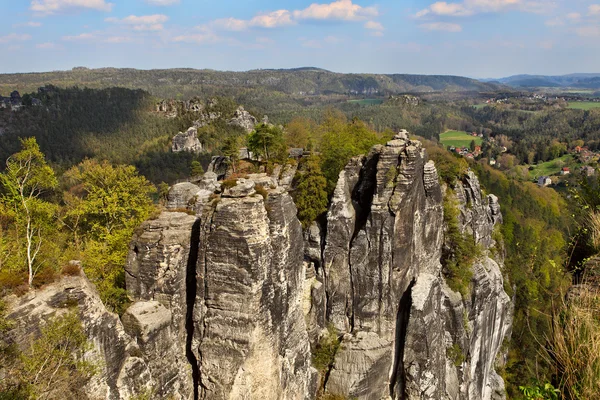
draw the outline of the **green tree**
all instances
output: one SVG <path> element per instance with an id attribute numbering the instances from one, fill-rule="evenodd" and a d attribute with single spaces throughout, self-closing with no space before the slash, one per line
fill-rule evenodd
<path id="1" fill-rule="evenodd" d="M 322 138 L 320 147 L 322 159 L 322 171 L 327 180 L 327 189 L 329 193 L 332 193 L 337 182 L 339 174 L 344 168 L 352 157 L 361 154 L 367 154 L 370 150 L 372 146 L 380 141 L 378 135 L 370 129 L 362 122 L 356 119 L 349 123 L 345 123 L 345 119 L 334 113 L 330 113 L 319 127 L 322 132 Z"/>
<path id="2" fill-rule="evenodd" d="M 476 144 L 475 140 L 473 140 L 470 142 L 470 146 L 469 146 L 471 151 L 474 151 L 476 146 Z"/>
<path id="3" fill-rule="evenodd" d="M 316 218 L 327 210 L 328 201 L 327 190 L 327 181 L 322 173 L 320 165 L 320 157 L 312 155 L 303 161 L 297 182 L 296 189 L 294 192 L 294 198 L 298 211 L 298 217 L 304 227 L 308 227 L 312 221 L 316 220 Z"/>
<path id="4" fill-rule="evenodd" d="M 26 262 L 28 273 L 28 283 L 31 288 L 36 273 L 39 269 L 38 256 L 46 237 L 45 233 L 53 222 L 56 212 L 56 206 L 44 199 L 43 194 L 53 189 L 58 185 L 54 172 L 46 162 L 44 156 L 34 138 L 21 139 L 21 151 L 9 157 L 6 163 L 7 168 L 4 173 L 0 175 L 0 183 L 2 187 L 1 201 L 4 209 L 14 220 L 19 229 L 19 239 L 23 241 L 25 248 Z"/>
<path id="5" fill-rule="evenodd" d="M 200 162 L 195 160 L 191 162 L 191 165 L 190 170 L 191 176 L 199 176 L 204 174 L 204 171 L 202 166 Z"/>
<path id="6" fill-rule="evenodd" d="M 29 386 L 30 398 L 49 399 L 60 397 L 73 398 L 79 398 L 83 395 L 82 391 L 84 386 L 95 373 L 96 369 L 95 365 L 83 358 L 84 353 L 91 348 L 75 309 L 52 320 L 42 330 L 40 337 L 32 342 L 29 348 L 20 357 L 20 364 L 16 371 L 20 381 Z"/>
<path id="7" fill-rule="evenodd" d="M 285 147 L 282 129 L 276 126 L 264 124 L 258 124 L 254 131 L 248 135 L 248 149 L 258 156 L 262 157 L 267 161 L 272 158 L 284 159 Z"/>
<path id="8" fill-rule="evenodd" d="M 237 164 L 239 160 L 240 144 L 240 137 L 230 136 L 225 139 L 222 149 L 222 152 L 224 156 L 229 158 L 229 163 L 230 161 L 233 171 L 235 172 Z"/>
<path id="9" fill-rule="evenodd" d="M 78 235 L 84 239 L 84 268 L 89 277 L 98 285 L 103 302 L 118 312 L 126 300 L 126 294 L 124 288 L 124 266 L 129 244 L 135 228 L 150 216 L 155 209 L 150 195 L 157 190 L 131 166 L 114 166 L 106 162 L 100 163 L 93 160 L 86 160 L 65 173 L 65 178 L 70 184 L 69 192 L 79 200 L 71 203 L 72 207 L 66 210 L 64 218 L 66 223 L 77 228 Z"/>

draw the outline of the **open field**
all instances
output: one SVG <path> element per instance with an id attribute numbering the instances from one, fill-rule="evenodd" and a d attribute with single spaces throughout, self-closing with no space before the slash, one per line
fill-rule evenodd
<path id="1" fill-rule="evenodd" d="M 365 106 L 369 106 L 378 105 L 382 104 L 385 101 L 382 99 L 357 99 L 353 100 L 348 100 L 348 103 L 357 104 Z"/>
<path id="2" fill-rule="evenodd" d="M 569 102 L 568 108 L 586 110 L 590 110 L 596 108 L 600 108 L 600 102 Z"/>
<path id="3" fill-rule="evenodd" d="M 572 174 L 576 168 L 582 165 L 574 162 L 574 156 L 570 153 L 559 158 L 535 165 L 533 169 L 529 171 L 530 177 L 532 179 L 537 178 L 543 176 L 547 176 L 558 175 L 560 172 L 562 167 L 570 167 Z"/>
<path id="4" fill-rule="evenodd" d="M 447 132 L 440 134 L 440 142 L 445 146 L 465 147 L 469 147 L 471 141 L 475 140 L 476 145 L 482 145 L 482 139 L 478 137 L 473 137 L 463 131 L 447 131 Z"/>
<path id="5" fill-rule="evenodd" d="M 479 103 L 481 104 L 477 104 L 473 106 L 473 107 L 477 109 L 481 109 L 485 107 L 486 106 L 490 106 L 490 104 L 486 103 Z"/>

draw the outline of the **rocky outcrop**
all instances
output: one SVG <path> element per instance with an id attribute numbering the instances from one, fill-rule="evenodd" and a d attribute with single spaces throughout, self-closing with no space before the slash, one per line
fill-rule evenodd
<path id="1" fill-rule="evenodd" d="M 443 276 L 441 263 L 443 238 L 442 192 L 433 163 L 426 161 L 425 152 L 419 142 L 409 140 L 402 132 L 384 146 L 378 146 L 366 157 L 357 157 L 341 172 L 328 215 L 323 258 L 328 323 L 333 324 L 341 337 L 341 345 L 325 384 L 325 390 L 336 395 L 369 399 L 391 398 L 424 399 L 489 399 L 503 396 L 502 380 L 495 373 L 494 364 L 502 343 L 510 330 L 511 303 L 503 288 L 499 264 L 489 257 L 487 250 L 493 245 L 492 232 L 495 223 L 501 221 L 496 197 L 482 198 L 476 177 L 471 173 L 455 189 L 461 202 L 461 225 L 464 232 L 472 234 L 485 250 L 484 255 L 475 265 L 470 298 L 465 300 L 447 286 Z"/>
<path id="2" fill-rule="evenodd" d="M 27 346 L 30 340 L 39 334 L 39 330 L 50 319 L 68 312 L 72 307 L 76 307 L 84 329 L 93 347 L 86 354 L 86 358 L 95 364 L 99 371 L 86 386 L 85 391 L 90 399 L 127 399 L 133 396 L 144 393 L 159 386 L 153 375 L 147 361 L 140 357 L 142 348 L 133 337 L 129 335 L 118 316 L 107 311 L 93 285 L 83 276 L 64 277 L 57 282 L 38 290 L 33 291 L 20 298 L 12 297 L 8 298 L 9 312 L 8 317 L 17 324 L 8 334 L 22 349 Z"/>
<path id="3" fill-rule="evenodd" d="M 191 127 L 185 132 L 181 132 L 176 135 L 175 136 L 172 141 L 172 151 L 175 152 L 183 152 L 183 151 L 195 153 L 199 153 L 203 151 L 203 147 L 201 143 L 198 138 L 198 133 L 197 128 Z"/>
<path id="4" fill-rule="evenodd" d="M 228 125 L 237 126 L 243 129 L 248 133 L 253 131 L 257 123 L 257 119 L 253 116 L 247 111 L 245 110 L 243 106 L 239 106 L 235 112 L 233 118 L 227 121 Z"/>
<path id="5" fill-rule="evenodd" d="M 126 267 L 126 285 L 132 303 L 121 319 L 105 311 L 92 286 L 82 277 L 42 294 L 16 301 L 11 313 L 22 322 L 18 329 L 27 330 L 54 312 L 65 293 L 76 293 L 85 327 L 107 369 L 89 390 L 95 397 L 122 399 L 151 387 L 153 398 L 206 399 L 315 399 L 318 393 L 361 399 L 400 399 L 495 400 L 504 398 L 503 382 L 494 370 L 497 362 L 502 360 L 501 345 L 510 332 L 512 304 L 503 289 L 501 252 L 494 251 L 494 227 L 503 220 L 496 196 L 483 196 L 475 175 L 469 172 L 450 189 L 440 185 L 434 163 L 427 160 L 425 149 L 403 131 L 385 145 L 376 145 L 368 155 L 353 158 L 341 173 L 326 217 L 302 230 L 289 192 L 296 166 L 290 163 L 271 174 L 251 174 L 223 184 L 218 180 L 228 174 L 226 160 L 214 159 L 203 178 L 174 185 L 168 194 L 167 211 L 141 225 L 132 239 Z M 446 282 L 444 265 L 445 247 L 444 197 L 452 192 L 459 210 L 459 229 L 472 236 L 481 249 L 481 255 L 474 263 L 468 296 L 453 291 Z M 321 375 L 312 365 L 312 355 L 324 334 L 333 334 L 340 344 Z"/>

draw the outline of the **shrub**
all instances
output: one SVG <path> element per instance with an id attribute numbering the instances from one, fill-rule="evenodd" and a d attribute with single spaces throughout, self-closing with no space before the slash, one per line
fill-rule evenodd
<path id="1" fill-rule="evenodd" d="M 570 296 L 569 300 L 563 302 L 559 309 L 554 312 L 551 332 L 548 339 L 548 346 L 546 358 L 549 363 L 554 364 L 558 375 L 559 389 L 564 399 L 589 399 L 596 398 L 600 392 L 600 293 L 597 288 L 583 284 Z"/>
<path id="2" fill-rule="evenodd" d="M 456 343 L 447 349 L 446 353 L 447 357 L 451 360 L 456 367 L 458 367 L 462 365 L 465 360 L 465 357 L 462 348 Z"/>
<path id="3" fill-rule="evenodd" d="M 223 190 L 228 189 L 230 189 L 237 185 L 237 179 L 233 178 L 228 178 L 230 179 L 223 180 L 221 184 L 222 184 L 222 186 Z"/>
<path id="4" fill-rule="evenodd" d="M 266 200 L 268 197 L 268 193 L 266 189 L 261 185 L 256 185 L 255 188 L 256 193 L 260 195 Z"/>
<path id="5" fill-rule="evenodd" d="M 80 267 L 78 264 L 74 263 L 69 263 L 65 265 L 64 265 L 61 271 L 62 275 L 71 276 L 79 276 L 81 271 Z"/>
<path id="6" fill-rule="evenodd" d="M 334 326 L 330 324 L 327 329 L 327 333 L 321 337 L 314 350 L 312 359 L 313 365 L 320 373 L 325 373 L 333 363 L 335 359 L 335 355 L 340 345 L 340 341 L 336 330 Z"/>
<path id="7" fill-rule="evenodd" d="M 472 265 L 481 255 L 482 251 L 472 235 L 462 233 L 459 225 L 458 216 L 458 205 L 453 192 L 448 190 L 443 202 L 445 228 L 445 253 L 443 257 L 442 262 L 449 287 L 453 290 L 459 292 L 466 298 L 469 291 L 469 286 L 473 276 Z"/>

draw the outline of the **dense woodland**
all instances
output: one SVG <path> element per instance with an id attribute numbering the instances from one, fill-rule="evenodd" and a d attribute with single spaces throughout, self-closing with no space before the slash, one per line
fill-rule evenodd
<path id="1" fill-rule="evenodd" d="M 366 153 L 374 144 L 386 142 L 401 127 L 422 138 L 444 181 L 450 188 L 469 168 L 476 172 L 485 191 L 499 196 L 504 222 L 495 234 L 505 261 L 505 289 L 515 300 L 515 320 L 504 373 L 510 398 L 554 398 L 534 395 L 557 388 L 565 399 L 584 399 L 570 389 L 577 386 L 578 393 L 586 393 L 585 377 L 573 377 L 559 358 L 556 318 L 571 312 L 561 307 L 563 297 L 587 258 L 600 250 L 589 222 L 600 206 L 599 184 L 596 178 L 575 180 L 566 197 L 550 188 L 541 188 L 507 168 L 491 168 L 486 161 L 495 150 L 484 148 L 484 158 L 470 161 L 451 153 L 438 144 L 438 135 L 448 129 L 479 132 L 506 145 L 516 165 L 554 159 L 581 142 L 591 148 L 600 148 L 600 111 L 570 110 L 549 105 L 533 113 L 502 105 L 474 108 L 463 100 L 406 102 L 388 99 L 377 105 L 363 105 L 329 97 L 306 103 L 285 94 L 271 97 L 257 88 L 235 97 L 221 97 L 213 102 L 220 117 L 198 131 L 198 137 L 208 151 L 200 155 L 170 152 L 172 136 L 190 127 L 198 115 L 192 112 L 180 112 L 173 118 L 154 111 L 157 99 L 145 91 L 120 88 L 89 89 L 48 87 L 31 95 L 43 101 L 41 106 L 27 106 L 15 112 L 0 108 L 0 158 L 5 161 L 0 178 L 0 294 L 21 293 L 74 271 L 70 260 L 81 260 L 86 275 L 97 284 L 104 303 L 117 313 L 123 311 L 128 301 L 124 287 L 124 265 L 130 239 L 137 225 L 158 211 L 165 189 L 176 180 L 203 172 L 212 155 L 225 154 L 236 164 L 239 147 L 246 146 L 263 160 L 250 168 L 270 168 L 275 163 L 288 163 L 287 149 L 297 147 L 308 149 L 313 155 L 301 159 L 293 193 L 303 227 L 325 213 L 339 173 L 352 156 Z M 450 284 L 465 297 L 469 292 L 469 262 L 478 250 L 452 229 L 453 203 L 445 204 L 449 237 L 456 247 L 455 262 L 445 265 Z M 273 124 L 259 124 L 250 135 L 224 122 L 235 112 L 239 99 L 256 117 L 268 114 Z M 27 362 L 35 363 L 35 353 L 9 357 L 10 350 L 0 342 L 0 360 L 9 360 L 17 373 L 27 376 Z M 74 321 L 60 320 L 49 326 L 38 346 L 50 346 L 56 333 L 77 325 Z M 25 387 L 0 385 L 0 390 L 33 393 L 40 388 L 35 384 Z M 82 364 L 80 380 L 88 379 L 93 370 Z M 76 337 L 73 351 L 82 351 L 86 342 Z M 7 328 L 0 303 L 0 331 Z M 74 71 L 76 77 L 89 71 Z"/>

